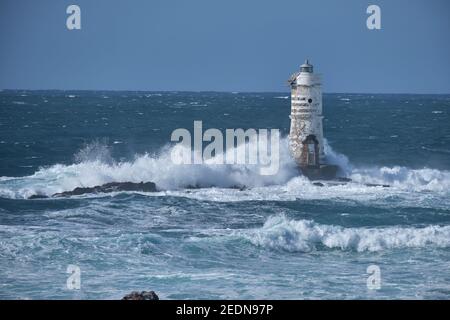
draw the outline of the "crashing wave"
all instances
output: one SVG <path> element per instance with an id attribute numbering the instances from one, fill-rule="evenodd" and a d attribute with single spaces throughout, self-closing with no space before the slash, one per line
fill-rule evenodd
<path id="1" fill-rule="evenodd" d="M 318 224 L 310 220 L 291 220 L 282 215 L 269 217 L 262 228 L 253 230 L 244 234 L 245 238 L 255 245 L 267 248 L 292 252 L 309 252 L 316 249 L 325 248 L 345 250 L 354 250 L 359 252 L 368 251 L 373 252 L 387 249 L 406 248 L 419 248 L 427 246 L 432 246 L 445 248 L 450 246 L 450 226 L 443 226 L 431 225 L 423 228 L 401 227 L 369 228 L 347 228 L 339 226 Z"/>
<path id="2" fill-rule="evenodd" d="M 0 197 L 9 198 L 27 198 L 33 195 L 39 195 L 50 196 L 54 194 L 73 190 L 78 187 L 86 188 L 102 185 L 113 182 L 154 182 L 160 190 L 176 191 L 191 187 L 202 188 L 216 187 L 221 188 L 230 188 L 243 187 L 252 188 L 269 187 L 273 188 L 272 193 L 280 191 L 299 196 L 313 194 L 326 194 L 325 190 L 318 192 L 316 187 L 309 181 L 301 178 L 295 164 L 290 155 L 287 138 L 283 138 L 280 142 L 280 155 L 279 170 L 275 175 L 267 176 L 259 175 L 259 165 L 230 165 L 214 164 L 214 159 L 208 159 L 206 163 L 195 165 L 177 165 L 172 162 L 171 156 L 176 153 L 173 148 L 182 148 L 182 146 L 165 147 L 156 155 L 146 154 L 136 156 L 133 161 L 115 162 L 109 154 L 109 149 L 97 141 L 87 146 L 76 154 L 76 163 L 69 165 L 58 164 L 45 168 L 41 168 L 31 176 L 21 177 L 0 177 Z M 345 187 L 348 192 L 364 189 L 364 184 L 389 184 L 397 190 L 420 192 L 427 190 L 439 192 L 448 192 L 450 188 L 450 171 L 445 171 L 433 169 L 410 169 L 405 167 L 357 168 L 353 167 L 344 155 L 334 152 L 327 143 L 324 150 L 328 161 L 341 167 L 342 174 L 352 179 L 354 183 Z M 226 152 L 245 152 L 245 146 L 241 145 Z"/>

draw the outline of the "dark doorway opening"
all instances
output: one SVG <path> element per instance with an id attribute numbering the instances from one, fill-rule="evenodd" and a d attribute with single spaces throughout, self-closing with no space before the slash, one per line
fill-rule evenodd
<path id="1" fill-rule="evenodd" d="M 315 135 L 308 135 L 306 139 L 303 142 L 303 155 L 302 160 L 304 166 L 313 166 L 315 167 L 319 166 L 319 146 L 318 141 Z"/>

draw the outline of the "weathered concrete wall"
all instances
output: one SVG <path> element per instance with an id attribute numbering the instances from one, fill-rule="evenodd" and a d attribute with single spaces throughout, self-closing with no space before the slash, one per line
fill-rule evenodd
<path id="1" fill-rule="evenodd" d="M 314 135 L 318 143 L 317 150 L 319 157 L 321 163 L 324 159 L 324 155 L 322 115 L 322 95 L 320 77 L 315 74 L 306 72 L 302 72 L 297 75 L 296 81 L 291 84 L 291 110 L 290 142 L 290 148 L 293 156 L 297 163 L 301 166 L 307 165 L 307 148 L 303 143 L 309 135 Z"/>

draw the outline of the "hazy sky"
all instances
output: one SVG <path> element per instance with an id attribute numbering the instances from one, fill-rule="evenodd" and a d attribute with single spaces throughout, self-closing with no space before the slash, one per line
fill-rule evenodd
<path id="1" fill-rule="evenodd" d="M 160 90 L 287 91 L 286 80 L 308 56 L 317 71 L 323 75 L 325 92 L 450 93 L 450 0 L 391 0 L 387 1 L 285 0 L 127 0 L 0 0 L 0 89 L 57 89 Z M 80 5 L 82 29 L 70 31 L 66 28 L 66 7 L 71 4 Z M 374 3 L 381 7 L 382 30 L 368 30 L 366 26 L 367 6 Z"/>

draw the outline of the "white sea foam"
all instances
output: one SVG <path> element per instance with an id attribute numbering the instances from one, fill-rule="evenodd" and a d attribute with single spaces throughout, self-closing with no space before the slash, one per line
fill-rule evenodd
<path id="1" fill-rule="evenodd" d="M 354 182 L 368 184 L 388 184 L 391 186 L 407 191 L 435 191 L 444 192 L 450 190 L 450 172 L 427 168 L 419 169 L 413 169 L 397 166 L 392 167 L 370 168 L 357 168 L 352 170 L 349 176 Z"/>
<path id="2" fill-rule="evenodd" d="M 352 166 L 350 163 L 349 159 L 344 155 L 336 152 L 332 149 L 327 140 L 328 139 L 324 139 L 324 154 L 325 152 L 327 162 L 331 164 L 338 165 L 340 169 L 340 174 L 345 176 L 349 174 L 352 170 Z"/>
<path id="3" fill-rule="evenodd" d="M 378 251 L 387 249 L 406 248 L 419 248 L 430 246 L 445 248 L 450 246 L 450 226 L 442 226 L 432 225 L 422 228 L 416 227 L 354 228 L 346 228 L 339 226 L 318 224 L 310 220 L 291 220 L 282 215 L 269 217 L 262 228 L 256 229 L 249 231 L 242 231 L 243 236 L 255 245 L 271 249 L 282 250 L 293 252 L 309 252 L 315 249 L 326 248 L 345 250 L 354 250 L 359 252 L 368 251 Z"/>
<path id="4" fill-rule="evenodd" d="M 9 182 L 15 181 L 7 186 L 0 184 L 0 196 L 10 197 L 12 192 L 15 198 L 21 198 L 36 194 L 50 195 L 54 193 L 71 190 L 77 187 L 90 187 L 110 182 L 130 182 L 153 181 L 161 189 L 178 190 L 189 186 L 204 187 L 216 186 L 226 188 L 238 186 L 246 186 L 253 187 L 285 183 L 297 174 L 293 160 L 290 158 L 286 139 L 280 144 L 280 170 L 273 176 L 263 176 L 259 174 L 259 165 L 228 165 L 214 164 L 214 159 L 209 159 L 206 163 L 197 165 L 177 165 L 172 162 L 172 155 L 181 153 L 173 152 L 173 148 L 183 148 L 179 144 L 171 148 L 166 147 L 157 155 L 144 154 L 136 157 L 132 162 L 114 162 L 110 156 L 109 148 L 103 144 L 96 141 L 79 151 L 75 156 L 76 163 L 71 165 L 58 164 L 47 168 L 42 168 L 31 176 L 9 180 Z M 245 152 L 245 145 L 241 145 L 226 152 Z"/>
<path id="5" fill-rule="evenodd" d="M 136 156 L 132 162 L 115 162 L 110 155 L 110 148 L 106 144 L 96 141 L 79 151 L 75 156 L 75 163 L 71 165 L 58 164 L 40 169 L 31 176 L 13 178 L 4 176 L 0 180 L 0 196 L 10 198 L 26 198 L 35 194 L 51 195 L 58 192 L 73 190 L 77 187 L 90 187 L 110 182 L 131 182 L 153 181 L 165 194 L 187 196 L 196 198 L 223 201 L 268 200 L 294 200 L 298 198 L 311 199 L 326 199 L 340 197 L 366 201 L 398 194 L 413 193 L 427 191 L 448 193 L 450 189 L 450 172 L 434 169 L 410 169 L 405 167 L 357 168 L 353 167 L 345 156 L 334 152 L 327 143 L 324 150 L 329 161 L 342 167 L 342 174 L 351 178 L 353 182 L 345 185 L 325 186 L 316 186 L 300 175 L 288 151 L 288 141 L 285 137 L 280 143 L 280 169 L 275 176 L 260 176 L 258 165 L 222 165 L 214 164 L 214 159 L 210 159 L 207 163 L 199 165 L 175 165 L 171 159 L 173 148 L 181 148 L 181 146 L 167 147 L 153 155 L 147 154 Z M 250 189 L 242 191 L 221 189 L 219 188 L 242 187 L 243 185 Z M 390 188 L 364 186 L 366 184 L 390 184 Z M 226 152 L 243 152 L 246 146 L 242 145 Z M 184 188 L 191 186 L 205 189 L 185 191 Z"/>

